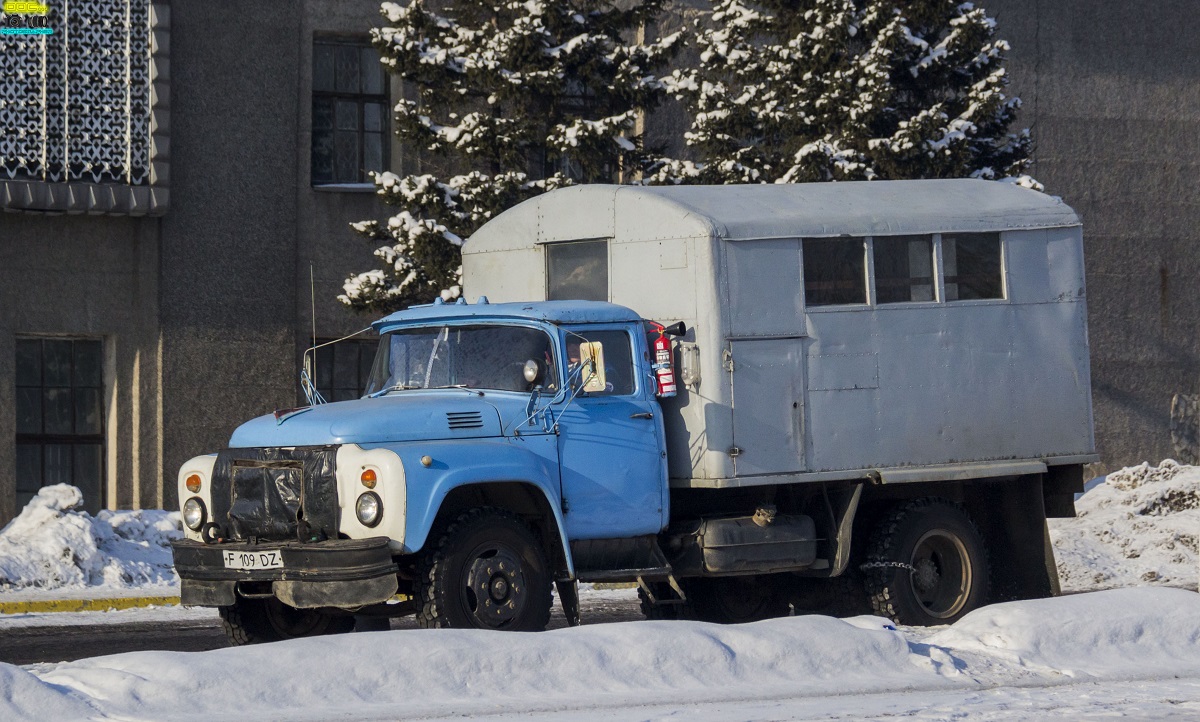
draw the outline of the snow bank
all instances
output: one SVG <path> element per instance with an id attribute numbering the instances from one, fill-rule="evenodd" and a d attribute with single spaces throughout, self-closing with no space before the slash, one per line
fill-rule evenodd
<path id="1" fill-rule="evenodd" d="M 69 692 L 47 685 L 31 673 L 15 666 L 0 663 L 0 716 L 6 720 L 79 720 L 91 718 L 95 711 L 85 700 Z"/>
<path id="2" fill-rule="evenodd" d="M 93 716 L 126 719 L 269 719 L 396 718 L 605 709 L 650 704 L 692 705 L 743 700 L 794 699 L 888 691 L 985 690 L 1004 684 L 1051 685 L 1074 681 L 1145 679 L 1156 675 L 1200 675 L 1200 594 L 1175 589 L 1141 588 L 990 606 L 929 637 L 928 630 L 894 629 L 884 620 L 866 616 L 843 621 L 814 615 L 726 627 L 695 622 L 637 622 L 565 629 L 538 634 L 497 633 L 478 630 L 414 630 L 344 635 L 198 653 L 138 652 L 38 668 L 31 679 L 18 669 L 0 663 L 0 705 L 0 719 L 76 718 L 80 704 L 89 705 Z"/>
<path id="3" fill-rule="evenodd" d="M 1200 675 L 1200 594 L 1186 590 L 1160 589 L 1123 589 L 989 606 L 972 612 L 956 624 L 925 639 L 926 643 L 959 651 L 975 651 L 1025 670 L 1069 677 L 1119 678 L 1130 674 L 1145 678 L 1163 674 Z"/>
<path id="4" fill-rule="evenodd" d="M 1050 529 L 1063 590 L 1080 590 L 1144 584 L 1195 585 L 1198 575 L 1197 539 L 1200 534 L 1200 467 L 1180 465 L 1170 459 L 1156 466 L 1145 464 L 1110 473 L 1105 480 L 1087 491 L 1076 503 L 1077 519 L 1050 519 Z"/>
<path id="5" fill-rule="evenodd" d="M 17 517 L 0 531 L 0 593 L 33 588 L 54 589 L 97 587 L 116 589 L 177 584 L 169 542 L 181 536 L 178 514 L 157 510 L 125 511 L 102 511 L 95 518 L 82 509 L 82 494 L 77 487 L 60 484 L 42 488 Z"/>

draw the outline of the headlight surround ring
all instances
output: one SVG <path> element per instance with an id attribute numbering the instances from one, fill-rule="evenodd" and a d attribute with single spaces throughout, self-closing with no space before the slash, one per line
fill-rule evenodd
<path id="1" fill-rule="evenodd" d="M 369 528 L 377 526 L 381 521 L 383 514 L 383 506 L 382 501 L 378 494 L 372 491 L 368 491 L 360 495 L 357 499 L 355 506 L 356 517 L 360 523 Z"/>
<path id="2" fill-rule="evenodd" d="M 199 531 L 207 520 L 207 510 L 202 500 L 197 497 L 191 497 L 185 501 L 182 510 L 182 516 L 185 526 L 193 532 Z"/>

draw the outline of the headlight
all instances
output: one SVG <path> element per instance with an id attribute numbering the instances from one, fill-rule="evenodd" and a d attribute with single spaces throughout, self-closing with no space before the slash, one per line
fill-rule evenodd
<path id="1" fill-rule="evenodd" d="M 364 526 L 373 527 L 379 523 L 382 515 L 382 503 L 380 497 L 372 492 L 366 492 L 359 496 L 356 503 L 356 515 L 358 519 Z"/>
<path id="2" fill-rule="evenodd" d="M 186 526 L 193 531 L 197 531 L 202 527 L 206 520 L 206 511 L 203 502 L 198 498 L 192 497 L 185 502 L 182 512 L 183 520 Z"/>

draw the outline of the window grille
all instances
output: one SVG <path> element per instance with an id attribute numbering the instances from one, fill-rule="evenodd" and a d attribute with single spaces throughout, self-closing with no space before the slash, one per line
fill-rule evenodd
<path id="1" fill-rule="evenodd" d="M 46 0 L 45 34 L 0 34 L 0 53 L 5 65 L 0 89 L 0 206 L 18 209 L 141 215 L 163 213 L 166 204 L 165 127 L 155 111 L 165 109 L 167 92 L 166 7 L 147 0 L 89 0 L 85 2 Z M 5 16 L 3 26 L 12 27 L 11 13 Z"/>

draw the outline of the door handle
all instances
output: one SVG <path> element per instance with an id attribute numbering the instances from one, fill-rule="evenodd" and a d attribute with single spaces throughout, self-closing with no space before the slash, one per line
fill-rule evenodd
<path id="1" fill-rule="evenodd" d="M 631 419 L 637 418 L 644 419 L 653 419 L 653 412 L 640 412 L 638 413 L 634 413 L 630 415 Z"/>

